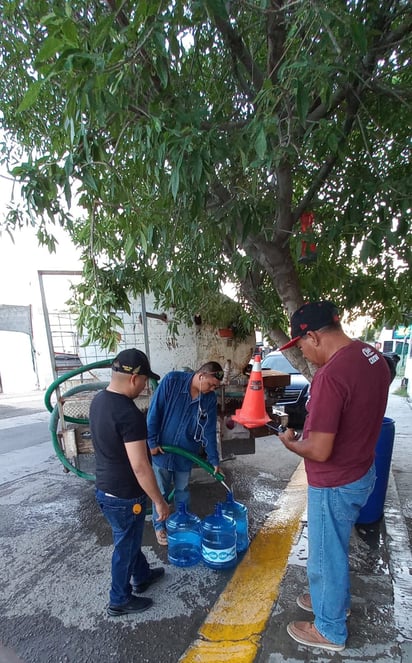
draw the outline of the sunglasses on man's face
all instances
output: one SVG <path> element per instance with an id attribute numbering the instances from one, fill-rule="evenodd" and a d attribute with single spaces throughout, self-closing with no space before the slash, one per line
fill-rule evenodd
<path id="1" fill-rule="evenodd" d="M 207 374 L 215 376 L 217 380 L 222 381 L 224 376 L 224 372 L 222 371 L 214 371 Z"/>

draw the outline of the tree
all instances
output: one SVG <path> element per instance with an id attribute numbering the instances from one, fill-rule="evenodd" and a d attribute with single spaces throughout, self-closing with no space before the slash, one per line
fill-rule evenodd
<path id="1" fill-rule="evenodd" d="M 396 323 L 411 307 L 411 185 L 410 148 L 412 19 L 407 0 L 333 0 L 199 1 L 61 0 L 2 0 L 1 52 L 3 159 L 22 186 L 24 205 L 10 209 L 4 228 L 11 232 L 27 223 L 35 225 L 39 239 L 53 247 L 53 236 L 46 223 L 61 223 L 83 250 L 83 280 L 75 295 L 80 326 L 109 348 L 116 344 L 117 309 L 128 310 L 128 296 L 151 289 L 165 308 L 174 307 L 186 319 L 208 315 L 223 282 L 234 282 L 247 319 L 266 328 L 277 343 L 284 342 L 288 316 L 307 298 L 332 298 L 343 309 Z M 84 212 L 77 218 L 69 211 L 73 199 Z M 302 223 L 302 214 L 312 213 L 313 225 Z M 301 249 L 316 244 L 316 254 Z"/>

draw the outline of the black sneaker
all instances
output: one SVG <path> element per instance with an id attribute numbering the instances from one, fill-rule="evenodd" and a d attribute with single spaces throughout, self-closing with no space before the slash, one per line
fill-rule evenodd
<path id="1" fill-rule="evenodd" d="M 119 616 L 123 615 L 132 614 L 144 611 L 151 607 L 153 603 L 152 599 L 148 598 L 143 598 L 132 596 L 129 601 L 125 604 L 121 606 L 113 606 L 109 605 L 107 609 L 107 614 L 110 616 Z"/>
<path id="2" fill-rule="evenodd" d="M 132 590 L 135 593 L 142 593 L 146 591 L 151 585 L 164 576 L 166 570 L 162 567 L 157 567 L 150 570 L 150 574 L 148 578 L 143 582 L 136 585 L 133 585 Z"/>

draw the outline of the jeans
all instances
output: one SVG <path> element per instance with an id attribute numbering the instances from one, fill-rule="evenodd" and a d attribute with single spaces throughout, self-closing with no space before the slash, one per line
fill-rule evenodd
<path id="1" fill-rule="evenodd" d="M 146 511 L 146 496 L 132 499 L 126 499 L 109 496 L 103 491 L 96 489 L 96 499 L 105 517 L 112 529 L 114 547 L 111 565 L 112 582 L 110 593 L 110 605 L 116 607 L 124 605 L 130 600 L 132 593 L 132 584 L 138 584 L 147 580 L 150 574 L 150 567 L 141 549 L 141 545 L 144 527 Z M 137 503 L 142 507 L 139 514 L 134 513 L 133 508 Z"/>
<path id="2" fill-rule="evenodd" d="M 358 517 L 360 509 L 364 506 L 373 490 L 376 478 L 375 465 L 373 464 L 366 474 L 359 480 L 343 486 L 327 488 L 308 487 L 308 541 L 309 553 L 307 565 L 307 573 L 312 606 L 315 617 L 314 626 L 324 637 L 337 644 L 344 644 L 347 638 L 346 611 L 350 606 L 349 544 L 352 529 Z"/>
<path id="3" fill-rule="evenodd" d="M 174 485 L 174 501 L 176 505 L 183 501 L 188 508 L 190 497 L 189 488 L 188 488 L 191 471 L 171 471 L 158 466 L 153 462 L 153 469 L 159 489 L 167 502 L 172 489 L 172 485 Z M 165 529 L 165 522 L 157 522 L 158 514 L 153 503 L 152 510 L 152 517 L 155 530 Z"/>

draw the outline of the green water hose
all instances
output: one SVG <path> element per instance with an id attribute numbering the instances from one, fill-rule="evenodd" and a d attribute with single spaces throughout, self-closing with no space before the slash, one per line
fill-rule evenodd
<path id="1" fill-rule="evenodd" d="M 216 474 L 214 467 L 207 461 L 201 458 L 197 455 L 192 453 L 187 450 L 180 447 L 165 445 L 161 447 L 166 453 L 173 453 L 185 457 L 204 469 L 207 472 L 214 477 L 214 478 L 225 486 L 228 491 L 229 489 L 224 482 L 225 477 L 222 473 L 218 472 Z"/>
<path id="2" fill-rule="evenodd" d="M 93 481 L 95 481 L 95 475 L 82 471 L 71 464 L 64 454 L 58 439 L 57 431 L 60 414 L 57 404 L 52 410 L 49 424 L 49 428 L 52 438 L 53 447 L 60 462 L 69 470 L 81 478 Z M 71 389 L 63 394 L 62 399 L 66 398 L 82 391 L 95 391 L 103 389 L 107 386 L 108 382 L 95 382 L 93 383 L 79 385 Z M 89 419 L 76 419 L 68 417 L 64 417 L 65 421 L 68 420 L 76 423 L 89 424 Z"/>
<path id="3" fill-rule="evenodd" d="M 107 359 L 106 360 L 102 360 L 78 368 L 64 374 L 59 378 L 58 378 L 50 385 L 45 394 L 44 400 L 47 410 L 51 413 L 53 410 L 53 406 L 51 403 L 51 395 L 58 387 L 62 383 L 80 374 L 94 369 L 107 367 L 111 366 L 113 359 Z M 91 387 L 92 383 L 87 383 L 87 385 L 78 385 L 83 387 L 84 386 Z M 70 395 L 68 391 L 65 395 L 66 396 Z M 71 390 L 70 394 L 76 393 Z M 70 420 L 67 418 L 65 417 L 65 420 Z"/>
<path id="4" fill-rule="evenodd" d="M 85 472 L 75 467 L 65 456 L 58 439 L 57 433 L 57 429 L 60 416 L 59 412 L 58 405 L 53 406 L 51 402 L 51 397 L 55 390 L 64 382 L 80 374 L 90 371 L 94 369 L 110 367 L 113 361 L 112 359 L 105 359 L 89 364 L 80 367 L 64 374 L 50 385 L 45 394 L 44 400 L 46 408 L 51 414 L 49 425 L 53 446 L 58 458 L 65 468 L 82 478 L 95 482 L 95 475 L 90 473 Z M 91 382 L 78 385 L 64 393 L 61 397 L 62 400 L 83 391 L 95 391 L 107 388 L 108 382 Z M 64 414 L 64 422 L 86 425 L 90 424 L 88 418 L 75 418 Z M 157 385 L 157 381 L 149 379 L 154 389 Z"/>
<path id="5" fill-rule="evenodd" d="M 64 374 L 59 378 L 58 378 L 50 385 L 45 394 L 44 400 L 46 408 L 50 413 L 53 411 L 53 406 L 51 403 L 51 395 L 62 383 L 82 373 L 92 371 L 90 370 L 101 368 L 110 367 L 113 362 L 113 359 L 104 359 L 78 368 Z M 90 391 L 95 389 L 91 386 L 95 383 L 86 383 L 83 385 L 79 385 L 75 388 L 79 391 L 87 391 L 90 386 Z M 76 423 L 88 424 L 88 420 L 71 418 L 65 415 L 64 419 L 69 422 Z M 157 387 L 157 381 L 151 378 L 149 380 L 153 390 Z M 71 395 L 78 392 L 69 391 Z M 68 391 L 65 395 L 66 396 L 70 395 Z M 107 386 L 107 382 L 106 384 L 103 386 Z"/>
<path id="6" fill-rule="evenodd" d="M 53 446 L 57 456 L 66 469 L 72 472 L 81 478 L 94 481 L 96 475 L 85 472 L 75 467 L 65 456 L 58 439 L 57 430 L 60 415 L 58 405 L 53 406 L 51 402 L 51 397 L 54 391 L 64 382 L 78 375 L 95 369 L 109 367 L 112 363 L 113 359 L 105 359 L 78 368 L 63 374 L 60 378 L 58 378 L 50 385 L 45 394 L 44 400 L 46 408 L 51 414 L 49 425 Z M 103 389 L 107 386 L 108 382 L 92 382 L 79 385 L 65 392 L 61 398 L 63 400 L 68 397 L 83 391 L 94 391 Z M 88 419 L 64 416 L 64 421 L 80 424 L 88 425 L 89 421 Z"/>

